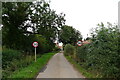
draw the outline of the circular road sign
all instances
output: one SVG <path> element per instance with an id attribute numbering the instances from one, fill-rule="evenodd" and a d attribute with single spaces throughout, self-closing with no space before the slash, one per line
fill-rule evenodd
<path id="1" fill-rule="evenodd" d="M 82 41 L 78 41 L 77 44 L 79 46 L 83 45 L 82 44 Z"/>
<path id="2" fill-rule="evenodd" d="M 38 42 L 33 42 L 32 46 L 33 44 L 33 47 L 37 47 L 38 46 Z"/>

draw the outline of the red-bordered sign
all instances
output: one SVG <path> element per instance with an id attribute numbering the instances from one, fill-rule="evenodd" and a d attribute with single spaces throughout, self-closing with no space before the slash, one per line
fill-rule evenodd
<path id="1" fill-rule="evenodd" d="M 82 41 L 78 41 L 77 44 L 78 46 L 82 46 Z"/>
<path id="2" fill-rule="evenodd" d="M 38 42 L 33 42 L 32 46 L 33 44 L 33 47 L 38 47 Z"/>

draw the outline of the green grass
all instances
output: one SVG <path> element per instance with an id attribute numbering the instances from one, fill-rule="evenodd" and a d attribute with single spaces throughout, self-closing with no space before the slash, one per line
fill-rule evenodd
<path id="1" fill-rule="evenodd" d="M 34 62 L 27 67 L 24 68 L 16 71 L 11 75 L 7 78 L 23 78 L 21 79 L 26 78 L 35 78 L 41 69 L 46 65 L 49 60 L 55 53 L 49 53 L 42 55 L 39 59 L 38 57 L 36 62 Z"/>
<path id="2" fill-rule="evenodd" d="M 73 64 L 73 65 L 81 74 L 87 78 L 95 78 L 95 75 L 94 75 L 89 72 L 86 71 L 88 70 L 86 70 L 78 64 L 77 65 L 77 61 L 76 63 L 70 56 L 65 56 L 70 63 Z"/>

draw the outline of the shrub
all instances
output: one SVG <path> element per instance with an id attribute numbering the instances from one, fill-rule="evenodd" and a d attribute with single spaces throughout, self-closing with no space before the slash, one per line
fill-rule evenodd
<path id="1" fill-rule="evenodd" d="M 91 51 L 89 55 L 88 54 L 88 58 L 87 62 L 90 62 L 91 59 L 92 62 L 90 63 L 92 63 L 94 67 L 92 67 L 97 69 L 95 70 L 99 69 L 100 73 L 102 73 L 103 77 L 111 77 L 113 78 L 120 77 L 120 75 L 118 75 L 120 72 L 119 66 L 118 66 L 120 59 L 120 54 L 118 53 L 119 47 L 118 49 L 119 44 L 118 46 L 119 31 L 117 27 L 118 26 L 111 27 L 109 24 L 108 27 L 100 26 L 100 28 L 98 29 L 96 29 L 96 38 L 95 36 L 94 41 L 89 49 L 91 49 Z M 95 57 L 92 57 L 93 56 Z"/>
<path id="2" fill-rule="evenodd" d="M 5 78 L 14 72 L 14 71 L 19 70 L 19 69 L 27 66 L 34 61 L 34 56 L 28 55 L 23 55 L 23 53 L 20 53 L 22 52 L 16 50 L 8 49 L 4 48 L 6 49 L 3 49 L 2 53 L 3 57 L 2 55 L 2 63 L 3 61 L 2 66 L 3 72 L 2 70 L 3 78 Z"/>
<path id="3" fill-rule="evenodd" d="M 64 53 L 66 56 L 73 55 L 75 52 L 75 47 L 70 44 L 66 44 L 64 49 Z"/>
<path id="4" fill-rule="evenodd" d="M 76 58 L 78 59 L 75 59 L 79 62 L 85 62 L 87 53 L 87 46 L 90 44 L 85 44 L 84 46 L 80 46 L 80 48 L 78 45 L 76 52 Z"/>
<path id="5" fill-rule="evenodd" d="M 78 47 L 76 51 L 77 51 L 76 53 L 77 59 L 82 65 L 83 66 L 88 70 L 96 74 L 97 75 L 104 77 L 111 78 L 119 78 L 120 76 L 120 70 L 119 66 L 120 62 L 119 45 L 120 44 L 119 41 L 120 38 L 119 37 L 120 33 L 118 27 L 116 26 L 111 26 L 109 23 L 108 27 L 104 27 L 104 25 L 102 24 L 98 26 L 101 26 L 97 28 L 94 33 L 92 33 L 93 38 L 92 36 L 91 40 L 92 38 L 92 42 L 90 44 L 81 46 L 82 47 Z"/>
<path id="6" fill-rule="evenodd" d="M 2 63 L 3 61 L 2 66 L 3 69 L 7 67 L 7 66 L 11 64 L 8 64 L 14 59 L 20 59 L 22 54 L 22 53 L 16 50 L 8 49 L 3 49 L 2 52 Z"/>

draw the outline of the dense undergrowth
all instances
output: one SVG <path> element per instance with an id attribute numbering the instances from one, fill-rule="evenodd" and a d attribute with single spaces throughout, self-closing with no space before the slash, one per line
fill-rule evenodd
<path id="1" fill-rule="evenodd" d="M 27 66 L 33 62 L 34 60 L 34 56 L 32 55 L 26 55 L 23 53 L 19 51 L 10 49 L 3 49 L 2 54 L 2 67 L 3 71 L 2 72 L 3 78 L 6 77 L 10 75 L 15 71 L 21 68 L 23 68 Z"/>
<path id="2" fill-rule="evenodd" d="M 12 72 L 14 73 L 12 74 L 7 78 L 10 79 L 19 79 L 20 77 L 20 80 L 34 80 L 37 76 L 38 74 L 43 68 L 47 63 L 51 57 L 55 54 L 55 52 L 51 52 L 49 53 L 43 54 L 42 56 L 37 58 L 36 62 L 33 61 L 31 64 L 26 67 L 20 69 L 15 71 L 16 72 Z"/>
<path id="3" fill-rule="evenodd" d="M 45 65 L 46 62 L 47 64 L 47 60 L 56 52 L 54 52 L 50 54 L 45 53 L 41 55 L 42 54 L 37 54 L 37 59 L 41 58 L 42 56 L 46 55 L 43 59 L 41 63 L 45 63 L 43 64 L 38 64 L 38 65 L 34 63 L 34 53 L 28 54 L 26 54 L 20 51 L 16 50 L 15 50 L 4 48 L 2 52 L 2 75 L 3 79 L 6 78 L 7 78 L 12 75 L 13 75 L 13 73 L 17 71 L 16 75 L 17 74 L 22 70 L 20 69 L 22 69 L 26 68 L 27 70 L 26 66 L 27 67 L 32 64 L 34 64 L 35 64 L 34 67 L 35 66 L 37 65 L 38 67 L 39 66 L 38 68 L 37 70 L 40 71 L 38 70 L 39 69 Z M 35 74 L 37 73 L 32 73 Z"/>

